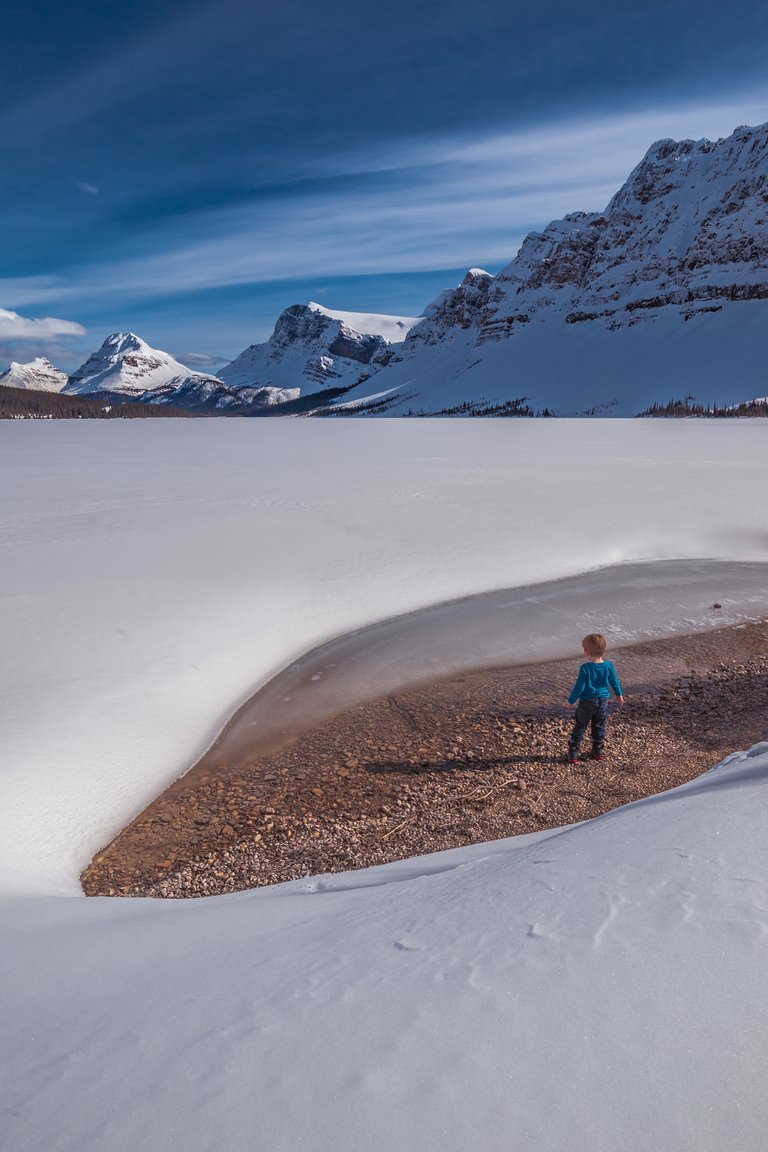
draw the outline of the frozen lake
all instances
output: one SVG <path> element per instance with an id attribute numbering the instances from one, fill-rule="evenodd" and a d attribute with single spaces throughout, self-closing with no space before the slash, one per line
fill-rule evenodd
<path id="1" fill-rule="evenodd" d="M 326 649 L 308 672 L 305 653 L 349 634 L 415 611 L 424 614 L 340 642 L 354 691 L 373 695 L 415 677 L 449 674 L 453 668 L 578 652 L 579 638 L 596 624 L 615 645 L 654 631 L 714 626 L 745 597 L 744 614 L 762 614 L 761 577 L 754 569 L 754 584 L 724 587 L 714 568 L 707 586 L 701 561 L 765 564 L 766 421 L 301 421 L 7 421 L 0 429 L 0 622 L 5 657 L 0 675 L 0 889 L 78 893 L 79 870 L 122 826 L 201 757 L 239 707 L 288 667 L 311 686 L 295 705 L 294 690 L 278 679 L 269 690 L 281 706 L 272 729 L 292 728 L 352 698 Z M 647 564 L 669 579 L 653 588 L 636 564 Z M 715 600 L 724 604 L 722 615 L 706 615 Z"/>

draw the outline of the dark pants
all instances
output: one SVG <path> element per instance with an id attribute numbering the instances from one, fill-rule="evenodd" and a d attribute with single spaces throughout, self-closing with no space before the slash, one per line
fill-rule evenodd
<path id="1" fill-rule="evenodd" d="M 605 727 L 608 714 L 609 699 L 598 698 L 580 699 L 575 710 L 574 726 L 569 741 L 569 750 L 575 752 L 579 746 L 588 726 L 591 727 L 591 734 L 594 751 L 601 751 L 605 737 Z"/>

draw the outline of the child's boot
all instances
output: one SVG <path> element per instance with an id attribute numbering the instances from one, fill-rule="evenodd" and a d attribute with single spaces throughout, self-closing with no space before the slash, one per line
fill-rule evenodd
<path id="1" fill-rule="evenodd" d="M 591 751 L 590 755 L 590 759 L 597 761 L 602 761 L 604 758 L 603 749 L 602 745 L 594 744 Z"/>
<path id="2" fill-rule="evenodd" d="M 566 763 L 574 763 L 578 762 L 578 751 L 577 747 L 570 743 L 569 743 L 567 752 L 564 758 Z"/>

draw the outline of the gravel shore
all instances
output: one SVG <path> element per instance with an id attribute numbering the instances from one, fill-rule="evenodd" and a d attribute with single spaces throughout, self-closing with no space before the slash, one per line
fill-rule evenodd
<path id="1" fill-rule="evenodd" d="M 576 822 L 692 779 L 731 752 L 768 739 L 768 621 L 611 650 L 628 701 L 626 709 L 612 708 L 604 762 L 562 763 L 572 716 L 563 703 L 576 675 L 578 659 L 469 673 L 344 711 L 276 754 L 259 758 L 248 753 L 211 773 L 202 762 L 164 792 L 92 860 L 80 878 L 87 895 L 190 897 L 234 891 L 324 872 L 334 872 Z"/>

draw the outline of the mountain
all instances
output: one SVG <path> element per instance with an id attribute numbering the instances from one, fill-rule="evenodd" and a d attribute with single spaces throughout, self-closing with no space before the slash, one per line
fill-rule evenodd
<path id="1" fill-rule="evenodd" d="M 221 413 L 255 413 L 279 407 L 285 411 L 304 410 L 312 405 L 302 398 L 318 393 L 336 396 L 386 364 L 394 345 L 402 341 L 417 319 L 342 312 L 333 313 L 314 303 L 291 306 L 282 313 L 268 342 L 250 347 L 215 377 L 194 372 L 164 352 L 151 347 L 133 333 L 114 333 L 68 380 L 63 391 L 76 394 L 92 393 L 129 394 L 145 403 Z"/>
<path id="2" fill-rule="evenodd" d="M 64 393 L 120 392 L 149 402 L 215 413 L 379 415 L 629 415 L 735 407 L 766 396 L 768 352 L 768 125 L 739 128 L 726 140 L 657 141 L 602 212 L 574 212 L 527 236 L 515 258 L 497 276 L 475 267 L 415 318 L 332 311 L 316 303 L 289 306 L 280 316 L 268 341 L 250 346 L 215 377 L 198 374 L 130 333 L 114 333 L 65 383 Z M 52 383 L 24 383 L 22 387 L 61 387 L 59 374 L 44 360 L 11 366 L 0 383 L 50 379 Z"/>
<path id="3" fill-rule="evenodd" d="M 719 141 L 663 140 L 653 145 L 603 212 L 576 212 L 527 237 L 515 259 L 496 276 L 473 268 L 458 287 L 441 294 L 377 373 L 337 400 L 338 411 L 389 415 L 549 410 L 561 415 L 631 415 L 685 394 L 695 403 L 735 404 L 765 394 L 768 357 L 768 123 L 756 128 L 743 127 Z"/>
<path id="4" fill-rule="evenodd" d="M 251 346 L 218 373 L 226 385 L 282 390 L 299 388 L 304 396 L 332 389 L 345 389 L 371 376 L 389 361 L 394 347 L 403 341 L 418 318 L 331 311 L 314 302 L 304 305 L 293 305 L 282 312 L 268 341 Z"/>
<path id="5" fill-rule="evenodd" d="M 116 333 L 109 336 L 98 351 L 93 353 L 77 371 L 70 376 L 63 392 L 73 394 L 84 394 L 96 392 L 122 393 L 138 395 L 166 384 L 173 379 L 179 380 L 197 376 L 194 372 L 184 366 L 167 353 L 153 348 L 133 333 Z"/>
<path id="6" fill-rule="evenodd" d="M 7 371 L 0 375 L 0 385 L 20 389 L 61 393 L 68 380 L 67 374 L 57 369 L 44 357 L 38 357 L 32 361 L 23 364 L 12 361 Z"/>
<path id="7" fill-rule="evenodd" d="M 155 405 L 169 405 L 195 411 L 209 411 L 213 414 L 224 412 L 238 413 L 254 409 L 268 408 L 274 405 L 287 403 L 298 399 L 300 390 L 225 385 L 218 377 L 196 375 L 175 378 L 142 394 L 139 399 L 144 403 Z"/>

